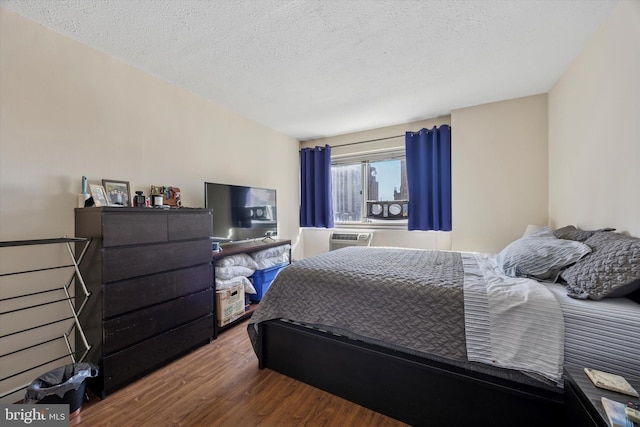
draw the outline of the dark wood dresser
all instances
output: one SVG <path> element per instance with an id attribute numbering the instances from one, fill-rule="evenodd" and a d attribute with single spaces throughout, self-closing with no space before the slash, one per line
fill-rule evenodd
<path id="1" fill-rule="evenodd" d="M 92 294 L 87 306 L 79 308 L 79 318 L 91 347 L 86 360 L 97 364 L 100 369 L 99 378 L 88 383 L 95 394 L 102 398 L 118 389 L 199 346 L 210 342 L 214 335 L 214 295 L 211 245 L 210 240 L 212 221 L 210 210 L 183 208 L 174 209 L 94 207 L 75 209 L 75 236 L 95 239 L 81 267 L 86 286 Z"/>

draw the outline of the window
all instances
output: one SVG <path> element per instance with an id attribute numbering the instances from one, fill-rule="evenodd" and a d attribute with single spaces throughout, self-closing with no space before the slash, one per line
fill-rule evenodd
<path id="1" fill-rule="evenodd" d="M 389 152 L 382 155 L 340 157 L 332 161 L 331 171 L 332 185 L 332 199 L 335 224 L 346 223 L 351 225 L 360 223 L 386 225 L 398 225 L 406 223 L 406 218 L 408 198 L 406 168 L 404 152 Z"/>

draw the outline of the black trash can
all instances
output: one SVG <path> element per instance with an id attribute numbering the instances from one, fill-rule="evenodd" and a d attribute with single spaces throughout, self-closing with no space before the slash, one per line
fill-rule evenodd
<path id="1" fill-rule="evenodd" d="M 44 374 L 34 380 L 28 387 L 25 395 L 24 404 L 46 403 L 53 404 L 69 404 L 70 408 L 68 413 L 73 414 L 80 409 L 84 401 L 86 385 L 86 380 L 97 376 L 98 372 L 98 368 L 94 365 L 90 363 L 75 363 L 59 367 Z"/>

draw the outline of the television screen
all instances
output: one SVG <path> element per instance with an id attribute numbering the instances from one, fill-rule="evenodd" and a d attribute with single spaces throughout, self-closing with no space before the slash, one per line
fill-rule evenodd
<path id="1" fill-rule="evenodd" d="M 259 238 L 277 234 L 276 189 L 269 189 L 205 182 L 205 207 L 212 210 L 213 225 L 212 232 L 212 239 L 225 242 Z"/>

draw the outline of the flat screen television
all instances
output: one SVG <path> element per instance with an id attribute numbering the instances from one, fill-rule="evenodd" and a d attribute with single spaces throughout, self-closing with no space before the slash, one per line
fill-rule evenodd
<path id="1" fill-rule="evenodd" d="M 277 220 L 276 189 L 271 189 L 205 182 L 205 207 L 212 210 L 213 223 L 212 228 L 212 239 L 222 242 L 226 242 L 260 238 L 277 234 Z"/>

